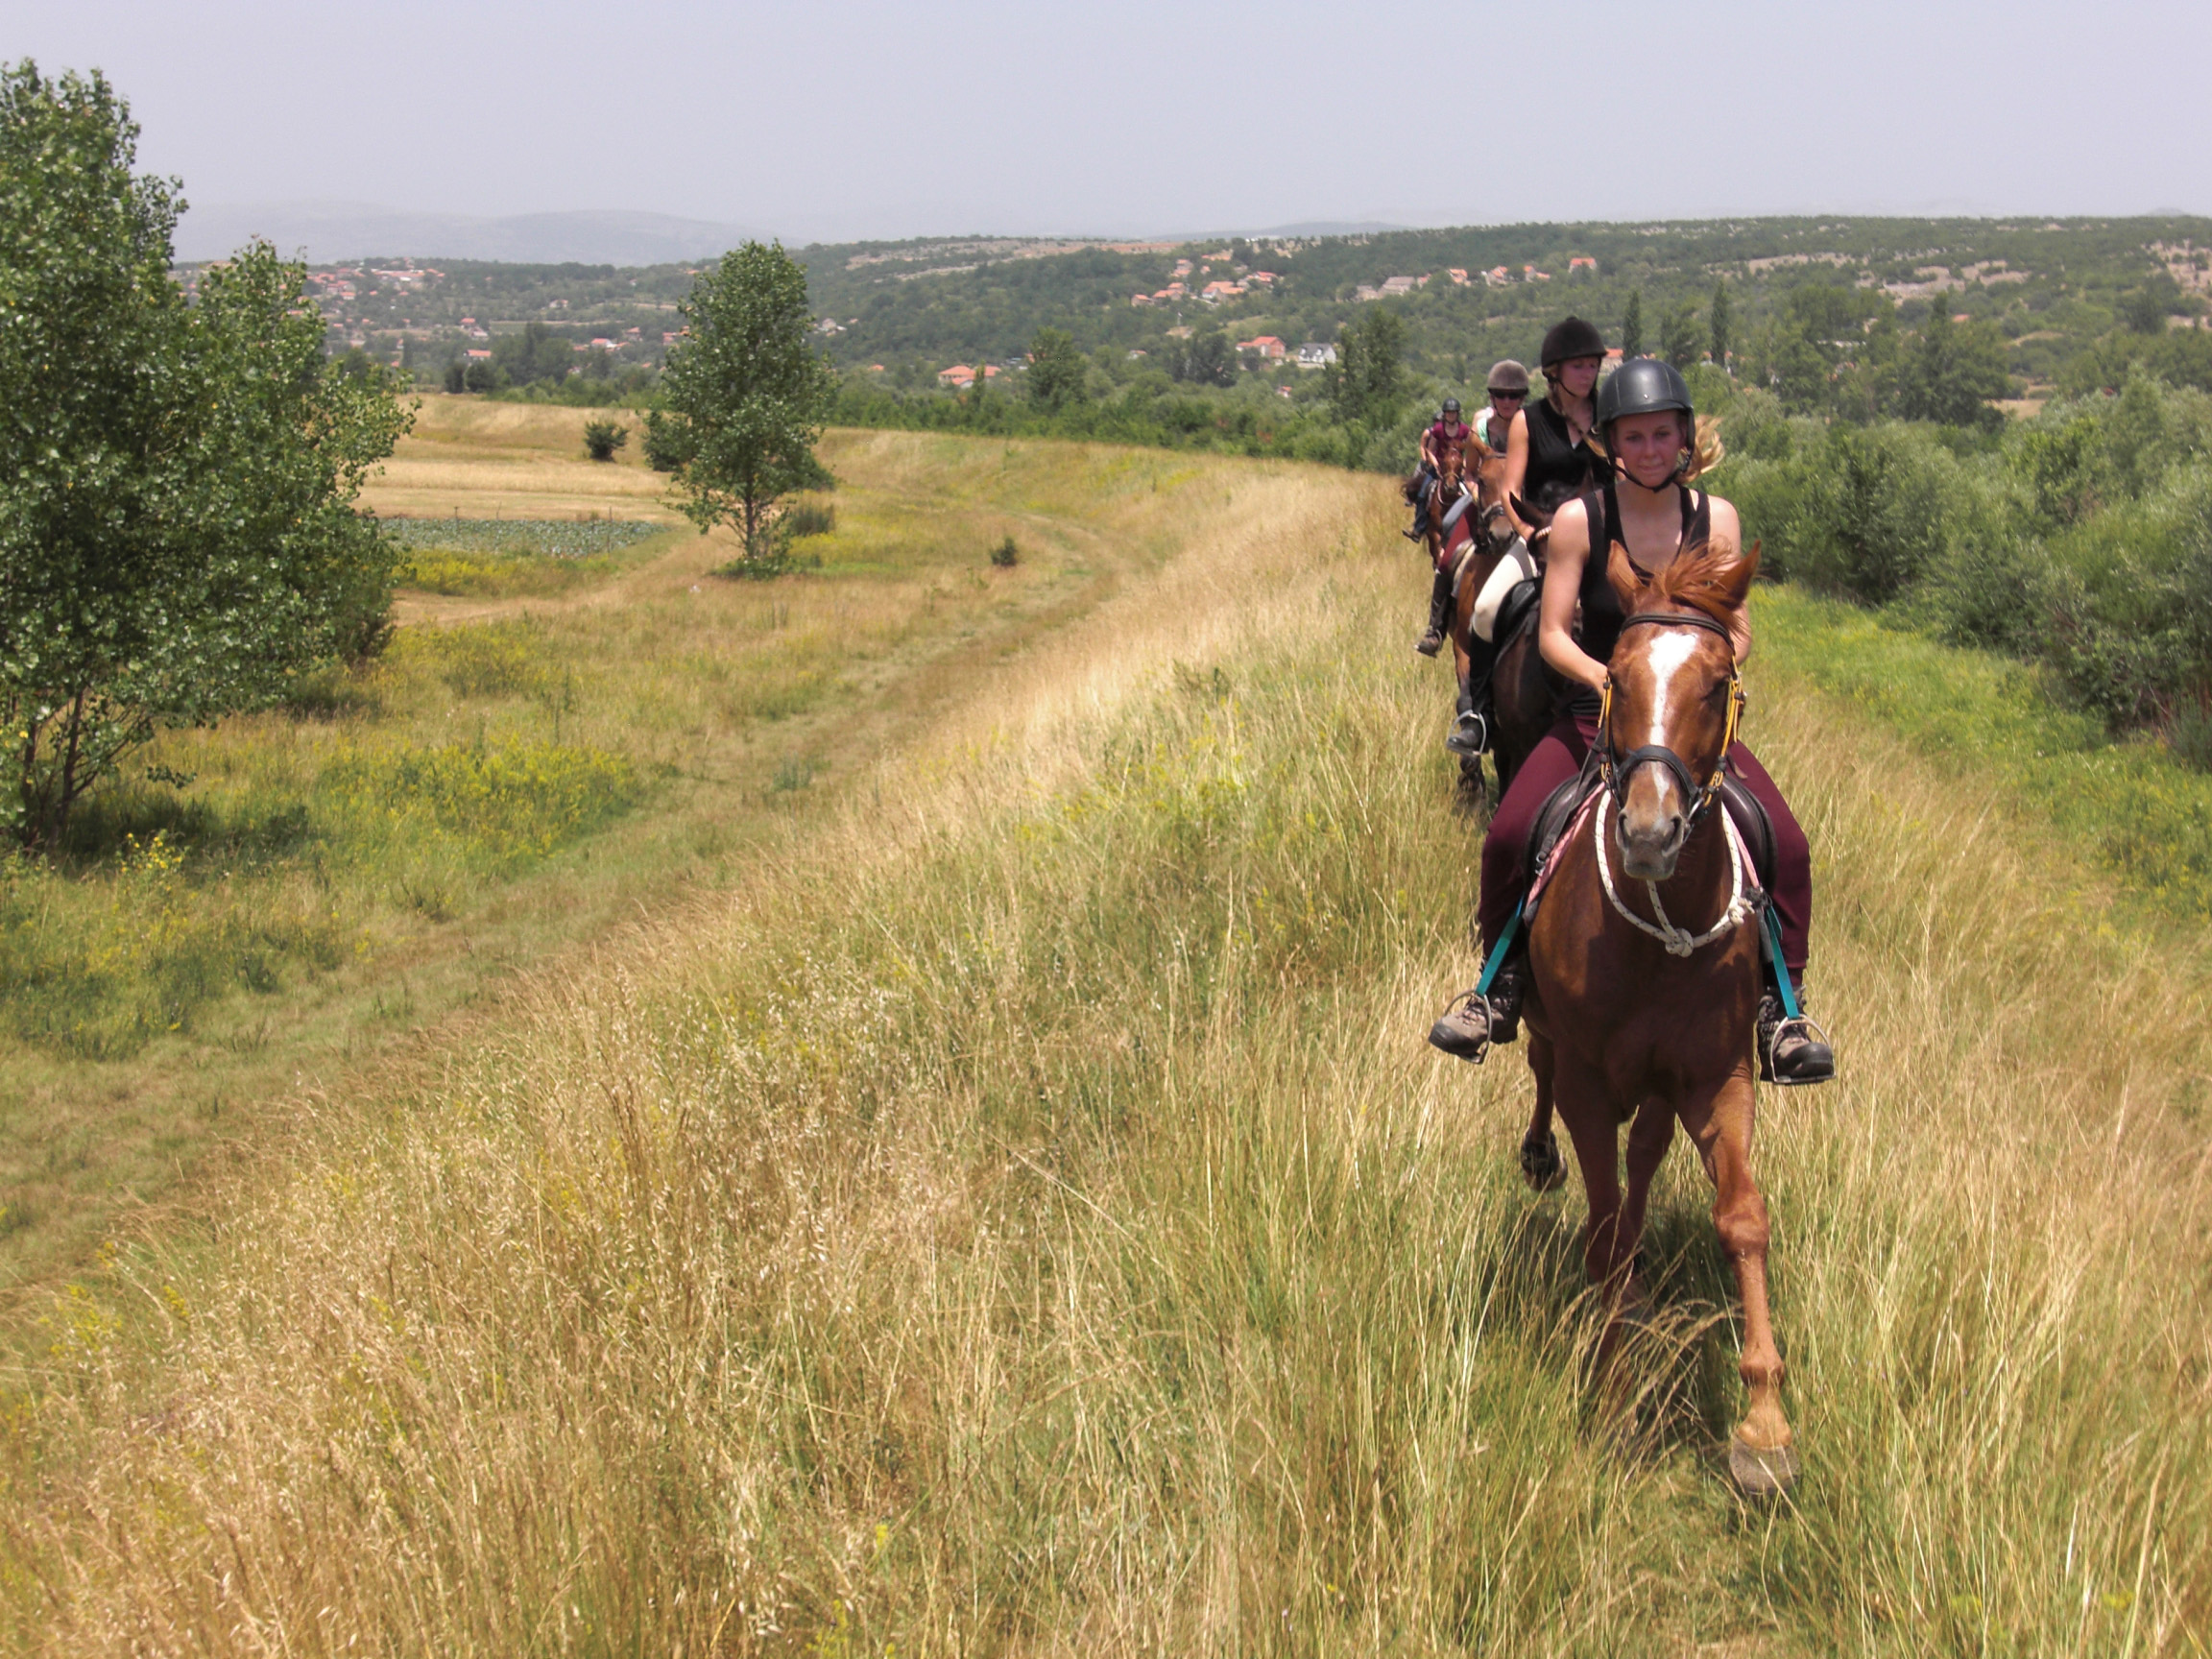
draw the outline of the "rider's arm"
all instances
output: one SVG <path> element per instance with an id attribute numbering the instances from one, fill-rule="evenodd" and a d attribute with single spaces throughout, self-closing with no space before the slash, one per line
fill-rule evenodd
<path id="1" fill-rule="evenodd" d="M 1585 653 L 1575 640 L 1572 633 L 1584 567 L 1591 553 L 1589 528 L 1583 503 L 1578 500 L 1563 505 L 1551 523 L 1549 557 L 1545 567 L 1538 637 L 1540 652 L 1548 665 L 1568 678 L 1601 691 L 1607 681 L 1607 667 Z"/>
<path id="2" fill-rule="evenodd" d="M 1717 546 L 1739 551 L 1742 546 L 1742 536 L 1739 517 L 1732 503 L 1718 497 L 1711 497 L 1711 543 Z M 1753 646 L 1747 607 L 1737 613 L 1730 629 L 1734 646 L 1736 662 L 1740 666 L 1748 660 Z"/>
<path id="3" fill-rule="evenodd" d="M 1507 516 L 1519 533 L 1535 544 L 1536 530 L 1534 526 L 1525 521 L 1513 510 L 1511 502 L 1524 492 L 1528 456 L 1527 414 L 1523 410 L 1516 411 L 1509 426 L 1505 449 L 1504 488 Z"/>

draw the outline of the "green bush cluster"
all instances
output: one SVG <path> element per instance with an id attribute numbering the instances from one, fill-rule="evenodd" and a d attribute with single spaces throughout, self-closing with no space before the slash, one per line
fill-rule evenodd
<path id="1" fill-rule="evenodd" d="M 1727 424 L 1733 454 L 1712 483 L 1738 501 L 1749 535 L 1763 541 L 1765 572 L 1887 611 L 1892 619 L 1950 642 L 1998 650 L 2040 666 L 2070 698 L 2116 731 L 2149 728 L 2165 733 L 2182 755 L 2204 754 L 2212 709 L 2212 396 L 2169 386 L 2137 369 L 2115 393 L 2055 402 L 2034 418 L 1991 434 L 1906 422 L 1825 426 L 1784 418 L 1757 393 L 1739 399 Z"/>

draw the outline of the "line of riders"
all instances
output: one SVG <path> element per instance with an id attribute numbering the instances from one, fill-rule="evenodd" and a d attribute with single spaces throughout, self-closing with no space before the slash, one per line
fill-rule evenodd
<path id="1" fill-rule="evenodd" d="M 1700 430 L 1686 379 L 1664 360 L 1629 358 L 1599 386 L 1607 349 L 1594 325 L 1571 316 L 1545 334 L 1539 357 L 1547 393 L 1531 401 L 1528 372 L 1512 359 L 1494 365 L 1485 380 L 1489 402 L 1467 423 L 1452 397 L 1420 441 L 1420 469 L 1407 489 L 1417 514 L 1408 536 L 1434 550 L 1435 577 L 1428 624 L 1414 649 L 1434 657 L 1449 639 L 1463 669 L 1459 712 L 1446 745 L 1470 758 L 1493 748 L 1498 731 L 1491 682 L 1501 657 L 1531 626 L 1551 690 L 1549 720 L 1534 716 L 1542 735 L 1524 756 L 1497 752 L 1503 795 L 1484 833 L 1477 922 L 1486 964 L 1520 912 L 1531 880 L 1531 845 L 1575 791 L 1593 788 L 1607 668 L 1626 614 L 1606 572 L 1616 550 L 1645 584 L 1681 556 L 1712 546 L 1741 550 L 1741 526 L 1733 504 L 1692 486 L 1720 457 L 1717 431 Z M 1832 1047 L 1802 1009 L 1812 902 L 1809 843 L 1780 791 L 1748 748 L 1738 740 L 1725 750 L 1731 805 L 1761 842 L 1787 987 L 1768 958 L 1755 1022 L 1760 1076 L 1777 1084 L 1812 1084 L 1836 1075 Z M 1490 1045 L 1515 1041 L 1527 972 L 1524 933 L 1481 989 L 1464 992 L 1435 1022 L 1429 1040 L 1443 1051 L 1479 1062 Z M 1479 605 L 1495 629 L 1454 623 L 1479 514 L 1498 545 Z M 1752 648 L 1747 618 L 1731 629 L 1738 666 Z"/>

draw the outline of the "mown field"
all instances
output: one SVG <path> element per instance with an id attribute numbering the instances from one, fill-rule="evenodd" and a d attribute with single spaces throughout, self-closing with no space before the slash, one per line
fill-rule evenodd
<path id="1" fill-rule="evenodd" d="M 1843 1082 L 1764 1099 L 1759 1172 L 1776 1218 L 1776 1309 L 1807 1477 L 1786 1504 L 1739 1503 L 1717 1455 L 1737 1407 L 1732 1321 L 1700 1174 L 1678 1152 L 1653 1207 L 1659 1318 L 1633 1412 L 1609 1418 L 1582 1388 L 1596 1320 L 1577 1276 L 1577 1196 L 1529 1197 L 1512 1163 L 1527 1087 L 1517 1052 L 1470 1070 L 1422 1044 L 1429 1018 L 1475 967 L 1464 939 L 1475 833 L 1440 748 L 1444 679 L 1406 650 L 1421 595 L 1386 481 L 1321 470 L 1031 445 L 840 439 L 839 538 L 944 503 L 945 557 L 1011 522 L 1122 586 L 986 666 L 820 707 L 878 724 L 786 812 L 757 811 L 626 916 L 290 1116 L 268 1152 L 206 1174 L 195 1214 L 130 1237 L 23 1315 L 1 1447 L 0 1619 L 29 1651 L 826 1653 L 2182 1654 L 2212 1647 L 2212 1363 L 2202 1113 L 2212 1058 L 2201 962 L 2004 771 L 1919 752 L 1866 699 L 1762 654 L 1748 733 L 1799 807 L 1818 860 L 1813 998 L 1839 1033 Z M 546 613 L 536 627 L 604 629 L 652 662 L 686 600 L 649 589 Z M 571 739 L 652 764 L 608 715 Z M 902 574 L 902 532 L 866 590 L 952 577 Z M 648 682 L 666 699 L 708 671 L 706 652 Z M 776 593 L 731 589 L 721 637 Z M 752 777 L 798 749 L 756 736 Z"/>
<path id="2" fill-rule="evenodd" d="M 35 1286 L 166 1202 L 207 1153 L 257 1140 L 272 1099 L 330 1088 L 529 965 L 689 884 L 732 885 L 751 878 L 743 849 L 768 826 L 813 811 L 817 796 L 1037 629 L 1077 612 L 1164 553 L 1171 512 L 1150 491 L 1198 476 L 1186 463 L 1066 449 L 950 449 L 925 440 L 833 434 L 824 453 L 844 479 L 833 531 L 802 543 L 805 574 L 770 585 L 716 577 L 735 549 L 722 534 L 704 540 L 662 505 L 663 481 L 632 457 L 605 467 L 584 459 L 581 414 L 433 398 L 368 501 L 425 546 L 412 555 L 409 578 L 449 591 L 403 590 L 398 635 L 379 661 L 308 685 L 286 709 L 169 734 L 132 761 L 124 786 L 88 802 L 59 865 L 0 861 L 0 1286 Z M 517 519 L 553 554 L 517 552 L 501 540 Z M 1010 534 L 1022 551 L 1014 568 L 993 567 L 988 553 Z M 182 789 L 143 777 L 150 767 L 190 780 Z"/>

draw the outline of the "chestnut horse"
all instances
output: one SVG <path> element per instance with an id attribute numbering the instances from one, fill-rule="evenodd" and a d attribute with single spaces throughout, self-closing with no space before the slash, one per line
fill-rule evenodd
<path id="1" fill-rule="evenodd" d="M 1721 764 L 1743 703 L 1730 630 L 1744 603 L 1759 553 L 1702 547 L 1684 550 L 1646 585 L 1617 548 L 1607 572 L 1628 616 L 1615 651 L 1597 746 L 1604 786 L 1570 826 L 1528 924 L 1529 981 L 1524 1006 L 1538 1098 L 1528 1142 L 1549 1142 L 1554 1107 L 1573 1142 L 1589 1207 L 1584 1267 L 1606 1293 L 1606 1329 L 1599 1353 L 1610 1363 L 1622 1324 L 1643 1306 L 1636 1261 L 1650 1185 L 1680 1122 L 1718 1190 L 1713 1219 L 1734 1271 L 1743 1311 L 1742 1375 L 1749 1409 L 1731 1438 L 1730 1471 L 1742 1488 L 1765 1495 L 1787 1487 L 1797 1467 L 1781 1401 L 1783 1367 L 1770 1325 L 1767 1285 L 1768 1216 L 1752 1176 L 1754 1018 L 1760 985 L 1759 926 L 1744 854 L 1717 802 Z M 1626 1191 L 1620 1183 L 1618 1135 L 1627 1124 Z"/>

